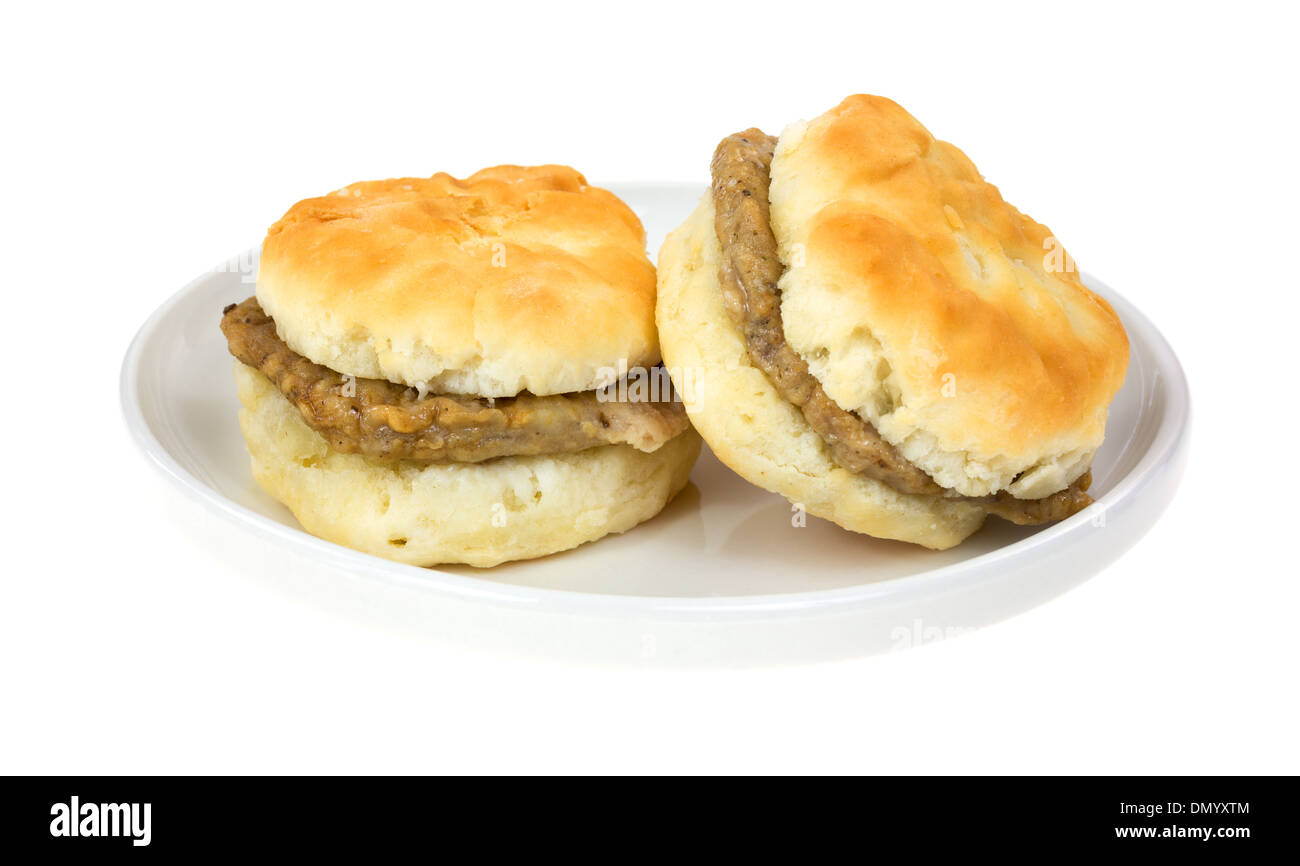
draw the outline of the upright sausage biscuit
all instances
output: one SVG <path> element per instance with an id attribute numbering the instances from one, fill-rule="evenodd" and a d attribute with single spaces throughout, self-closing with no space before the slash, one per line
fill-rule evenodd
<path id="1" fill-rule="evenodd" d="M 639 402 L 618 401 L 635 389 L 604 389 L 621 370 L 653 367 L 660 359 L 654 322 L 655 272 L 645 254 L 643 229 L 629 207 L 570 168 L 501 166 L 458 180 L 447 175 L 360 183 L 295 205 L 269 232 L 263 247 L 256 297 L 226 307 L 221 324 L 235 359 L 243 428 L 255 479 L 316 535 L 377 555 L 422 566 L 454 561 L 483 566 L 560 551 L 636 525 L 654 515 L 684 486 L 701 444 L 680 405 L 668 391 Z"/>

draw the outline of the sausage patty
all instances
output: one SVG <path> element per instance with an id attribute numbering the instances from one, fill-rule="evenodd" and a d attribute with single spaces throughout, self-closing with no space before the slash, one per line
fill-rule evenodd
<path id="1" fill-rule="evenodd" d="M 942 487 L 883 438 L 871 423 L 844 409 L 830 399 L 801 356 L 785 341 L 778 283 L 784 271 L 770 223 L 770 171 L 777 140 L 755 128 L 724 138 L 715 152 L 711 167 L 716 232 L 721 248 L 720 281 L 726 310 L 742 335 L 751 361 L 766 375 L 783 399 L 799 407 L 811 427 L 825 440 L 836 463 L 852 472 L 865 474 L 903 493 L 961 498 L 977 504 L 992 513 L 1019 524 L 1037 524 L 1063 519 L 1093 502 L 1086 492 L 1092 478 L 1087 472 L 1066 489 L 1037 500 L 1020 500 L 1005 491 L 987 497 L 965 497 Z"/>
<path id="2" fill-rule="evenodd" d="M 233 357 L 264 374 L 298 408 L 307 424 L 323 436 L 335 450 L 377 459 L 475 463 L 499 457 L 574 452 L 611 444 L 626 444 L 648 453 L 687 429 L 689 422 L 680 401 L 602 402 L 595 391 L 546 396 L 527 395 L 493 399 L 454 395 L 420 395 L 416 389 L 381 380 L 349 377 L 318 364 L 293 351 L 276 333 L 274 321 L 263 311 L 255 297 L 224 308 L 221 326 Z"/>

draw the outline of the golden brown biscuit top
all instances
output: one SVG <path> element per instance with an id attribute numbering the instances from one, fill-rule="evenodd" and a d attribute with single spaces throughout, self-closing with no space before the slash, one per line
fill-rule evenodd
<path id="1" fill-rule="evenodd" d="M 508 397 L 525 389 L 541 395 L 589 389 L 599 383 L 599 370 L 626 358 L 631 365 L 656 363 L 659 356 L 653 322 L 655 275 L 644 249 L 644 232 L 634 212 L 610 192 L 589 185 L 579 172 L 564 166 L 505 166 L 484 169 L 463 180 L 441 173 L 431 177 L 362 182 L 294 205 L 269 231 L 263 246 L 257 294 L 285 341 L 300 354 L 339 372 L 455 393 Z"/>
<path id="2" fill-rule="evenodd" d="M 782 134 L 773 167 L 772 221 L 788 271 L 781 284 L 787 336 L 838 404 L 867 418 L 910 459 L 945 485 L 974 496 L 1006 487 L 1030 499 L 1061 488 L 1082 473 L 1103 436 L 1107 406 L 1122 383 L 1128 360 L 1128 339 L 1112 307 L 1084 286 L 1077 269 L 1048 229 L 1009 205 L 958 148 L 936 139 L 900 106 L 885 98 L 859 94 L 806 125 L 795 125 Z"/>

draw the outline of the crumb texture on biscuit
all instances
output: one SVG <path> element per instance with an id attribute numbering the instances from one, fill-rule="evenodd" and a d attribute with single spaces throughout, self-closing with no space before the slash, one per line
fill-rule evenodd
<path id="1" fill-rule="evenodd" d="M 288 507 L 305 529 L 318 537 L 392 560 L 425 566 L 451 562 L 483 567 L 563 551 L 610 534 L 623 532 L 655 516 L 686 484 L 702 443 L 690 428 L 650 454 L 625 445 L 603 446 L 576 453 L 504 458 L 481 464 L 380 463 L 359 455 L 339 453 L 305 424 L 298 412 L 262 374 L 236 361 L 235 373 L 241 405 L 240 422 L 251 457 L 252 473 L 259 486 Z"/>
<path id="2" fill-rule="evenodd" d="M 772 167 L 771 220 L 786 271 L 780 283 L 785 336 L 837 404 L 871 422 L 903 455 L 945 487 L 972 497 L 1008 490 L 1017 497 L 1034 500 L 1064 488 L 1086 471 L 1103 436 L 1108 407 L 1123 381 L 1128 361 L 1127 335 L 1111 306 L 1084 286 L 1077 269 L 1048 229 L 1010 206 L 959 149 L 936 139 L 901 107 L 879 96 L 853 96 L 814 121 L 791 125 L 781 135 Z"/>
<path id="3" fill-rule="evenodd" d="M 535 167 L 503 166 L 485 169 L 463 180 L 445 174 L 359 183 L 294 205 L 269 231 L 262 248 L 256 295 L 287 344 L 314 362 L 348 375 L 386 380 L 437 392 L 507 398 L 525 390 L 541 396 L 590 389 L 605 383 L 603 371 L 625 358 L 630 366 L 651 366 L 659 359 L 653 316 L 655 273 L 645 251 L 644 229 L 630 208 L 610 192 L 590 185 L 575 169 L 552 165 Z"/>
<path id="4" fill-rule="evenodd" d="M 849 472 L 835 463 L 824 440 L 809 425 L 798 408 L 782 399 L 763 372 L 752 364 L 741 335 L 726 313 L 718 278 L 721 251 L 714 229 L 714 207 L 708 194 L 688 220 L 669 235 L 660 251 L 657 318 L 665 361 L 669 369 L 690 374 L 692 387 L 684 390 L 687 411 L 694 426 L 722 462 L 750 482 L 804 506 L 808 512 L 856 532 L 943 549 L 954 546 L 978 529 L 986 516 L 980 507 L 957 500 L 903 494 L 867 476 Z"/>

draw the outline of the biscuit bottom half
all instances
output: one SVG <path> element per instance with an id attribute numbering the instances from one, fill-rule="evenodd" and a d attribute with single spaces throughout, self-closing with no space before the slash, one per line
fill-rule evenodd
<path id="1" fill-rule="evenodd" d="M 649 454 L 627 445 L 601 446 L 573 453 L 507 457 L 476 464 L 430 464 L 411 461 L 383 462 L 335 451 L 305 423 L 298 411 L 264 375 L 237 361 L 234 366 L 241 407 L 239 415 L 256 483 L 290 510 L 306 530 L 318 537 L 392 560 L 424 566 L 446 563 L 464 563 L 482 567 L 564 551 L 609 534 L 625 531 L 655 516 L 686 484 L 701 447 L 700 437 L 690 428 Z"/>

